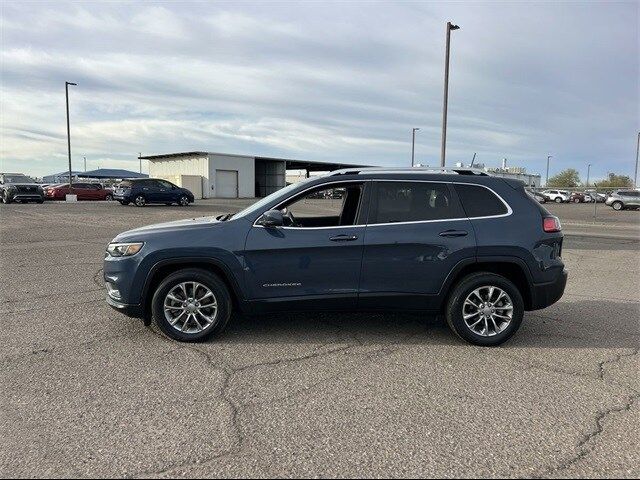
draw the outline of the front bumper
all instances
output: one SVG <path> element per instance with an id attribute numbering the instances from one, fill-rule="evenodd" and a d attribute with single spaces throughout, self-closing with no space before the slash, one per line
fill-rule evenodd
<path id="1" fill-rule="evenodd" d="M 130 317 L 137 318 L 142 318 L 144 313 L 141 305 L 134 305 L 121 303 L 113 299 L 107 294 L 106 299 L 107 304 L 116 310 Z"/>
<path id="2" fill-rule="evenodd" d="M 563 269 L 556 279 L 550 282 L 539 284 L 534 284 L 532 290 L 532 299 L 530 311 L 545 308 L 555 303 L 563 296 L 568 278 L 568 272 Z"/>

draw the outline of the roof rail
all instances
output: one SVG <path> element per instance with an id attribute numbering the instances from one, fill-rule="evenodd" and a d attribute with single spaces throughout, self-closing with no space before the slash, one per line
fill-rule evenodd
<path id="1" fill-rule="evenodd" d="M 366 173 L 412 173 L 449 174 L 454 173 L 460 175 L 472 175 L 489 176 L 489 174 L 483 170 L 475 168 L 455 167 L 399 167 L 395 168 L 385 167 L 368 167 L 364 168 L 347 168 L 333 171 L 328 174 L 331 175 L 342 175 Z"/>

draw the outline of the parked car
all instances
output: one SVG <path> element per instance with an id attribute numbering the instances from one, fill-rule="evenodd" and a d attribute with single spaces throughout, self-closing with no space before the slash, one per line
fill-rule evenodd
<path id="1" fill-rule="evenodd" d="M 47 199 L 52 200 L 64 200 L 67 194 L 72 193 L 76 195 L 78 200 L 113 200 L 113 194 L 111 190 L 104 188 L 102 184 L 96 183 L 73 182 L 71 188 L 68 183 L 53 185 L 45 188 L 44 192 Z"/>
<path id="2" fill-rule="evenodd" d="M 151 203 L 163 203 L 169 205 L 176 203 L 181 206 L 187 206 L 195 201 L 193 193 L 187 189 L 177 186 L 172 183 L 162 179 L 130 179 L 122 182 L 114 189 L 113 198 L 119 201 L 123 206 L 133 202 L 137 206 L 141 207 Z"/>
<path id="3" fill-rule="evenodd" d="M 625 209 L 636 209 L 640 208 L 640 191 L 636 190 L 616 190 L 606 199 L 606 205 L 610 206 L 615 210 L 619 211 Z"/>
<path id="4" fill-rule="evenodd" d="M 590 197 L 590 202 L 604 203 L 606 201 L 607 195 L 606 195 L 602 193 L 598 193 L 594 191 L 588 191 L 584 193 Z"/>
<path id="5" fill-rule="evenodd" d="M 12 202 L 18 202 L 25 203 L 33 201 L 40 203 L 44 203 L 44 194 L 40 185 L 31 178 L 23 174 L 17 173 L 0 173 L 0 197 L 3 203 L 8 204 Z"/>
<path id="6" fill-rule="evenodd" d="M 537 201 L 542 204 L 546 203 L 547 201 L 547 197 L 543 195 L 542 194 L 532 190 L 527 190 L 527 194 L 528 193 Z"/>
<path id="7" fill-rule="evenodd" d="M 587 202 L 587 198 L 585 194 L 580 192 L 571 192 L 570 197 L 570 202 L 577 203 L 583 203 Z"/>
<path id="8" fill-rule="evenodd" d="M 553 201 L 557 203 L 570 202 L 570 195 L 568 191 L 560 190 L 546 190 L 541 193 L 550 201 Z"/>
<path id="9" fill-rule="evenodd" d="M 462 169 L 449 173 L 417 168 L 403 169 L 347 169 L 287 186 L 234 215 L 181 220 L 134 229 L 116 236 L 107 248 L 103 266 L 108 304 L 123 313 L 155 322 L 166 335 L 178 341 L 200 341 L 223 332 L 234 310 L 252 315 L 272 311 L 311 310 L 421 310 L 444 313 L 450 328 L 465 341 L 486 346 L 502 344 L 519 329 L 525 311 L 548 307 L 562 297 L 568 277 L 561 257 L 563 238 L 559 221 L 526 193 L 522 182 Z M 341 203 L 333 199 L 308 201 L 319 193 L 337 190 L 344 192 Z"/>

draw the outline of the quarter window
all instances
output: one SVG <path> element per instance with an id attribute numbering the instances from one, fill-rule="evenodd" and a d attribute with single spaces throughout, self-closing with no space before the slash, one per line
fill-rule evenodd
<path id="1" fill-rule="evenodd" d="M 378 182 L 376 191 L 373 200 L 372 213 L 369 224 L 438 220 L 464 218 L 465 216 L 457 200 L 453 195 L 447 184 L 426 182 Z"/>
<path id="2" fill-rule="evenodd" d="M 467 216 L 471 218 L 476 217 L 481 217 L 502 215 L 509 212 L 506 206 L 490 189 L 475 185 L 470 185 L 456 184 L 455 188 L 461 201 Z"/>

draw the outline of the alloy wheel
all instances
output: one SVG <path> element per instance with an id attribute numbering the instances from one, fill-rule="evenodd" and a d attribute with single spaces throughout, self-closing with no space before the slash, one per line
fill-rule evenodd
<path id="1" fill-rule="evenodd" d="M 181 196 L 179 200 L 179 204 L 182 206 L 187 206 L 189 202 L 187 197 L 185 196 Z"/>
<path id="2" fill-rule="evenodd" d="M 215 323 L 218 310 L 217 300 L 211 289 L 198 282 L 192 281 L 190 282 L 182 282 L 172 288 L 165 297 L 164 302 L 164 315 L 169 324 L 176 330 L 182 333 L 191 334 L 196 334 L 208 329 Z"/>
<path id="3" fill-rule="evenodd" d="M 141 207 L 145 205 L 146 204 L 146 200 L 145 197 L 140 195 L 141 196 L 136 197 L 135 202 L 136 206 Z"/>
<path id="4" fill-rule="evenodd" d="M 509 295 L 499 287 L 489 285 L 478 288 L 472 291 L 466 298 L 463 304 L 463 309 L 462 316 L 467 327 L 475 334 L 485 337 L 491 337 L 500 334 L 510 325 L 513 318 L 513 303 Z"/>

